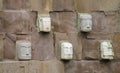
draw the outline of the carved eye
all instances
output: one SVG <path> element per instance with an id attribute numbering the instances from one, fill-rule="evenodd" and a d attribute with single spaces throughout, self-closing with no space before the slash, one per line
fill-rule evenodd
<path id="1" fill-rule="evenodd" d="M 25 54 L 28 55 L 30 54 Z"/>

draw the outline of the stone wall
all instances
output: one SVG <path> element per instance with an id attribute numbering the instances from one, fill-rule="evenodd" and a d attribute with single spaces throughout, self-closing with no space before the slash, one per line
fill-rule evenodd
<path id="1" fill-rule="evenodd" d="M 119 66 L 120 68 L 120 46 L 119 48 L 120 40 L 119 42 L 120 36 L 120 14 L 119 10 L 120 6 L 120 1 L 118 0 L 0 0 L 0 53 L 0 73 L 120 73 Z M 30 61 L 16 61 L 15 56 L 16 56 L 16 52 L 15 43 L 18 40 L 27 40 L 31 41 L 32 45 L 32 60 Z M 79 32 L 77 25 L 77 12 L 85 12 L 90 13 L 93 17 L 93 28 L 92 32 L 88 33 L 89 34 Z M 100 61 L 99 41 L 102 40 L 106 40 L 104 39 L 108 39 L 113 41 L 113 48 L 115 55 L 114 60 L 108 62 L 104 61 Z M 36 23 L 37 17 L 37 12 L 42 13 L 49 13 L 52 21 L 51 23 L 52 25 L 52 31 L 49 33 L 42 33 L 37 31 Z M 60 39 L 61 40 L 66 40 L 70 41 L 73 45 L 74 49 L 74 55 L 72 60 L 68 61 L 61 61 L 60 59 L 60 55 L 58 54 L 59 46 L 58 47 Z"/>

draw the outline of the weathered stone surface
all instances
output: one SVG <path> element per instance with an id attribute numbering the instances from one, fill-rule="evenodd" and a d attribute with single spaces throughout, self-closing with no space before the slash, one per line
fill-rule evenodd
<path id="1" fill-rule="evenodd" d="M 109 34 L 97 33 L 89 33 L 91 34 L 87 34 L 85 35 L 84 33 L 84 37 L 82 39 L 83 53 L 83 58 L 86 59 L 100 59 L 100 41 L 103 40 L 112 40 L 112 38 L 113 34 Z M 82 35 L 83 35 L 83 34 L 82 33 Z M 86 38 L 85 39 L 85 37 L 86 37 Z"/>
<path id="2" fill-rule="evenodd" d="M 100 40 L 111 39 L 111 35 L 112 37 L 114 33 L 113 34 L 111 33 L 108 34 L 104 33 L 89 33 L 85 36 L 87 36 L 87 39 L 95 39 Z"/>
<path id="3" fill-rule="evenodd" d="M 29 68 L 28 66 L 29 73 L 43 73 L 42 66 L 42 62 L 40 61 L 32 60 L 30 61 L 29 62 Z"/>
<path id="4" fill-rule="evenodd" d="M 4 58 L 7 59 L 15 59 L 16 53 L 16 41 L 19 40 L 26 40 L 31 41 L 31 35 L 23 34 L 25 35 L 19 35 L 8 33 L 6 33 L 4 43 Z"/>
<path id="5" fill-rule="evenodd" d="M 80 69 L 82 67 L 77 67 L 77 65 L 80 65 L 80 61 L 78 61 L 72 60 L 68 62 L 64 62 L 65 69 L 65 73 L 79 73 L 77 72 L 78 68 Z M 81 73 L 81 72 L 80 71 L 80 73 Z"/>
<path id="6" fill-rule="evenodd" d="M 75 61 L 67 62 L 65 65 L 65 73 L 111 73 L 111 71 L 109 67 L 109 64 L 111 63 L 101 63 L 98 61 L 87 61 L 83 60 L 81 61 Z"/>
<path id="7" fill-rule="evenodd" d="M 3 12 L 1 10 L 0 13 L 0 32 L 4 32 L 5 31 L 3 27 L 3 23 L 2 16 Z"/>
<path id="8" fill-rule="evenodd" d="M 60 51 L 59 44 L 61 43 L 58 43 L 62 40 L 68 41 L 68 37 L 66 33 L 62 33 L 56 32 L 54 33 L 54 37 L 55 43 L 54 41 L 55 45 L 55 55 L 59 60 L 60 58 Z"/>
<path id="9" fill-rule="evenodd" d="M 120 50 L 119 46 L 120 40 L 119 42 L 120 37 L 120 33 L 119 32 L 117 33 L 118 32 L 111 34 L 101 34 L 95 33 L 97 34 L 91 34 L 87 36 L 87 39 L 84 38 L 83 42 L 82 40 L 83 44 L 82 42 L 83 46 L 83 54 L 84 58 L 88 56 L 92 59 L 97 58 L 97 55 L 99 55 L 99 52 L 100 40 L 112 40 L 113 49 L 114 53 L 114 58 L 116 59 L 120 59 L 120 55 L 119 51 L 120 53 L 119 49 Z"/>
<path id="10" fill-rule="evenodd" d="M 90 12 L 95 10 L 99 10 L 99 0 L 88 0 L 90 1 L 86 0 L 74 0 L 75 4 L 74 3 L 75 7 L 75 10 L 82 13 L 86 12 Z"/>
<path id="11" fill-rule="evenodd" d="M 5 34 L 4 33 L 0 33 L 0 60 L 3 60 L 4 56 L 4 42 Z"/>
<path id="12" fill-rule="evenodd" d="M 17 0 L 19 1 L 15 0 L 3 0 L 3 9 L 6 10 L 15 10 L 28 9 L 30 8 L 30 4 L 29 0 Z"/>
<path id="13" fill-rule="evenodd" d="M 76 33 L 77 32 L 77 28 L 76 17 L 76 13 L 74 12 L 53 12 L 51 13 L 50 13 L 52 21 L 53 29 L 53 31 L 58 32 L 70 33 L 74 33 L 72 32 Z"/>
<path id="14" fill-rule="evenodd" d="M 15 47 L 16 39 L 16 35 L 14 34 L 6 33 L 5 37 L 4 46 L 4 58 L 7 59 L 15 59 L 15 53 L 16 55 L 15 51 L 16 53 Z"/>
<path id="15" fill-rule="evenodd" d="M 83 53 L 82 51 L 83 55 L 82 54 L 83 58 L 84 59 L 99 59 L 100 54 L 99 47 L 99 42 L 96 40 L 88 39 L 84 39 L 86 40 L 82 41 L 83 47 Z"/>
<path id="16" fill-rule="evenodd" d="M 25 11 L 23 10 L 19 11 L 15 11 L 9 10 L 7 11 L 3 11 L 2 16 L 2 21 L 3 27 L 5 30 L 5 32 L 12 33 L 16 33 L 23 34 L 27 33 L 27 34 L 31 32 L 32 30 L 32 25 L 34 24 L 33 19 L 34 21 L 34 17 L 33 17 L 35 13 L 33 12 Z"/>
<path id="17" fill-rule="evenodd" d="M 28 62 L 22 61 L 23 62 L 19 61 L 6 61 L 4 62 L 0 62 L 0 68 L 1 68 L 0 72 L 3 73 L 28 73 Z"/>
<path id="18" fill-rule="evenodd" d="M 120 62 L 112 62 L 110 67 L 112 71 L 112 73 L 120 73 L 120 68 L 119 70 L 120 64 Z"/>
<path id="19" fill-rule="evenodd" d="M 50 13 L 48 12 L 52 11 L 52 3 L 53 5 L 52 0 L 30 0 L 30 2 L 31 8 L 30 6 L 31 10 L 35 11 L 39 11 L 41 13 Z"/>
<path id="20" fill-rule="evenodd" d="M 22 34 L 17 34 L 16 36 L 16 40 L 26 40 L 31 41 L 31 34 L 24 34 L 20 35 Z"/>
<path id="21" fill-rule="evenodd" d="M 102 40 L 111 40 L 115 41 L 116 43 L 113 42 L 114 49 L 116 50 L 115 55 L 118 58 L 119 55 L 116 55 L 116 54 L 118 50 L 116 49 L 118 41 L 116 41 L 114 40 L 118 40 L 118 38 L 113 37 L 114 33 L 118 32 L 118 33 L 120 32 L 118 28 L 120 27 L 119 22 L 119 14 L 115 12 L 110 12 L 106 13 L 102 12 L 94 12 L 92 13 L 93 17 L 93 28 L 92 32 L 91 32 L 87 34 L 83 33 L 81 34 L 85 36 L 83 37 L 87 37 L 82 39 L 86 39 L 82 41 L 83 43 L 83 58 L 86 59 L 99 59 L 99 54 L 100 56 L 99 51 L 99 45 L 100 45 L 99 41 Z"/>
<path id="22" fill-rule="evenodd" d="M 115 12 L 110 12 L 106 13 L 102 12 L 94 12 L 92 13 L 93 19 L 93 29 L 91 33 L 101 33 L 105 34 L 117 32 L 120 32 L 118 28 L 120 28 L 119 21 L 120 23 L 120 20 L 119 13 Z"/>
<path id="23" fill-rule="evenodd" d="M 52 32 L 48 33 L 44 33 L 40 32 L 41 33 L 37 32 L 36 25 L 34 25 L 31 38 L 32 44 L 33 53 L 32 51 L 33 57 L 33 59 L 38 60 L 49 60 L 55 58 L 54 55 L 54 47 L 53 34 Z"/>
<path id="24" fill-rule="evenodd" d="M 115 1 L 111 0 L 88 0 L 90 1 L 86 0 L 74 0 L 75 4 L 75 9 L 79 12 L 85 12 L 98 11 L 114 11 L 119 10 L 119 8 L 120 4 L 119 6 L 120 1 L 118 0 L 113 0 Z"/>
<path id="25" fill-rule="evenodd" d="M 58 60 L 51 60 L 49 61 L 43 61 L 42 64 L 42 70 L 43 72 L 41 73 L 64 73 L 64 64 Z"/>
<path id="26" fill-rule="evenodd" d="M 0 12 L 2 10 L 3 4 L 3 0 L 0 0 Z"/>
<path id="27" fill-rule="evenodd" d="M 63 63 L 57 60 L 44 61 L 40 61 L 32 60 L 30 61 L 8 61 L 0 62 L 0 72 L 3 73 L 64 73 L 64 65 L 62 64 Z"/>
<path id="28" fill-rule="evenodd" d="M 109 64 L 111 63 L 101 63 L 98 61 L 81 61 L 80 65 L 81 64 L 82 65 L 77 67 L 79 68 L 77 73 L 111 73 L 111 71 L 109 67 Z"/>
<path id="29" fill-rule="evenodd" d="M 120 59 L 120 47 L 119 46 L 120 42 L 119 38 L 120 40 L 120 33 L 115 33 L 115 35 L 114 33 L 112 37 L 113 45 L 113 50 L 115 55 L 115 59 Z"/>
<path id="30" fill-rule="evenodd" d="M 78 35 L 78 33 L 69 33 L 67 34 L 70 41 L 73 45 L 74 49 L 73 52 L 74 50 L 74 59 L 79 60 L 83 59 L 82 58 L 82 46 L 81 35 Z"/>
<path id="31" fill-rule="evenodd" d="M 29 73 L 64 73 L 64 65 L 62 64 L 63 63 L 57 60 L 41 61 L 39 61 L 33 60 L 29 62 L 29 66 L 28 70 L 29 68 Z"/>
<path id="32" fill-rule="evenodd" d="M 120 4 L 120 0 L 113 0 L 115 1 L 111 0 L 107 1 L 109 0 L 101 0 L 102 1 L 99 1 L 100 3 L 99 7 L 101 11 L 114 11 L 119 10 Z M 97 3 L 98 3 L 98 2 L 97 2 Z"/>
<path id="33" fill-rule="evenodd" d="M 80 60 L 81 59 L 82 51 L 81 39 L 78 34 L 79 33 L 62 33 L 56 32 L 54 33 L 55 43 L 55 53 L 57 58 L 60 59 L 60 53 L 59 42 L 63 40 L 64 41 L 68 41 L 72 43 L 73 45 L 73 49 L 74 47 L 73 52 L 74 50 L 74 55 L 73 59 Z"/>
<path id="34" fill-rule="evenodd" d="M 53 11 L 74 11 L 74 1 L 72 0 L 53 0 Z"/>

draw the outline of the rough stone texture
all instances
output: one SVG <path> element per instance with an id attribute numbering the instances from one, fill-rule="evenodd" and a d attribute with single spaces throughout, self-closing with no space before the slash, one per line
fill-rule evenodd
<path id="1" fill-rule="evenodd" d="M 34 32 L 34 34 L 32 36 L 32 45 L 33 53 L 32 51 L 33 57 L 33 59 L 38 60 L 47 60 L 55 58 L 54 57 L 54 50 L 53 41 L 53 37 L 52 33 L 43 34 L 41 33 Z M 44 46 L 43 47 L 43 45 L 44 45 Z"/>
<path id="2" fill-rule="evenodd" d="M 53 0 L 53 11 L 74 11 L 74 1 L 72 0 Z"/>
<path id="3" fill-rule="evenodd" d="M 61 61 L 57 60 L 52 60 L 48 61 L 43 61 L 42 66 L 42 70 L 43 72 L 41 73 L 64 73 L 64 65 Z"/>
<path id="4" fill-rule="evenodd" d="M 81 66 L 78 65 L 78 68 L 80 67 L 82 68 L 78 69 L 78 71 L 78 73 L 81 73 L 79 72 L 84 73 L 111 73 L 111 71 L 109 67 L 109 64 L 111 63 L 101 63 L 98 61 L 81 61 L 80 65 L 81 63 Z"/>
<path id="5" fill-rule="evenodd" d="M 88 0 L 90 1 L 86 0 L 74 0 L 75 4 L 75 9 L 79 12 L 85 12 L 98 11 L 114 11 L 119 10 L 119 8 L 120 4 L 119 6 L 120 1 L 118 0 L 113 0 L 115 1 L 111 0 Z"/>
<path id="6" fill-rule="evenodd" d="M 0 70 L 1 68 L 0 73 L 28 73 L 28 62 L 23 61 L 23 62 L 18 61 L 20 62 L 16 61 L 6 61 L 4 62 L 0 62 Z"/>
<path id="7" fill-rule="evenodd" d="M 21 35 L 20 34 L 16 35 L 16 40 L 26 40 L 31 41 L 31 34 L 25 34 Z"/>
<path id="8" fill-rule="evenodd" d="M 99 0 L 88 0 L 90 1 L 86 0 L 74 0 L 75 4 L 75 10 L 82 13 L 86 12 L 90 12 L 95 10 L 99 10 Z"/>
<path id="9" fill-rule="evenodd" d="M 4 32 L 5 31 L 3 27 L 3 21 L 2 16 L 3 12 L 1 10 L 0 13 L 0 32 Z"/>
<path id="10" fill-rule="evenodd" d="M 53 5 L 52 0 L 30 0 L 31 10 L 35 11 L 39 11 L 41 13 L 49 13 L 49 11 L 52 11 L 52 3 Z"/>
<path id="11" fill-rule="evenodd" d="M 15 10 L 28 9 L 30 8 L 30 4 L 29 0 L 17 0 L 19 1 L 15 0 L 3 0 L 3 10 Z"/>
<path id="12" fill-rule="evenodd" d="M 43 73 L 42 66 L 42 62 L 40 61 L 32 60 L 30 61 L 29 62 L 29 68 L 28 66 L 29 73 Z"/>
<path id="13" fill-rule="evenodd" d="M 54 46 L 53 42 L 54 44 L 53 36 L 53 32 L 48 33 L 44 33 L 40 32 L 41 33 L 37 32 L 36 24 L 35 26 L 34 24 L 31 38 L 32 44 L 33 53 L 32 51 L 33 57 L 33 59 L 38 60 L 48 60 L 56 58 L 54 56 Z"/>
<path id="14" fill-rule="evenodd" d="M 101 11 L 114 11 L 119 10 L 120 4 L 120 0 L 113 0 L 115 1 L 111 0 L 107 1 L 106 0 L 103 0 L 99 1 L 100 3 L 99 7 Z"/>
<path id="15" fill-rule="evenodd" d="M 115 52 L 115 58 L 118 59 L 119 57 L 119 52 L 117 51 L 119 51 L 118 47 L 119 49 L 117 42 L 118 44 L 119 39 L 118 41 L 118 35 L 114 35 L 114 33 L 118 33 L 120 32 L 119 29 L 119 14 L 115 12 L 110 12 L 106 13 L 100 12 L 94 12 L 92 13 L 93 17 L 93 28 L 92 32 L 85 34 L 87 33 L 82 33 L 82 35 L 84 35 L 82 40 L 83 48 L 83 58 L 86 59 L 99 59 L 100 54 L 99 51 L 100 40 L 113 40 L 113 48 Z"/>
<path id="16" fill-rule="evenodd" d="M 120 16 L 119 17 L 120 14 L 116 12 L 93 12 L 91 13 L 93 17 L 93 29 L 91 33 L 97 33 L 101 34 L 99 33 L 105 34 L 117 32 L 120 32 L 119 27 L 120 29 L 119 21 L 120 23 L 120 18 L 119 20 Z"/>
<path id="17" fill-rule="evenodd" d="M 120 59 L 120 47 L 119 46 L 120 42 L 119 38 L 120 40 L 120 33 L 115 33 L 115 35 L 114 33 L 112 37 L 113 45 L 113 49 L 115 50 L 113 50 L 115 54 L 115 59 Z"/>
<path id="18" fill-rule="evenodd" d="M 109 67 L 109 64 L 111 63 L 101 63 L 98 61 L 87 61 L 83 60 L 81 61 L 72 61 L 65 63 L 65 73 L 112 73 Z"/>
<path id="19" fill-rule="evenodd" d="M 77 33 L 77 29 L 76 18 L 76 13 L 74 12 L 53 12 L 51 13 L 50 13 L 52 21 L 53 31 L 55 32 L 59 32 L 70 33 L 74 33 L 72 32 Z"/>
<path id="20" fill-rule="evenodd" d="M 24 35 L 26 34 L 22 35 L 18 35 L 9 33 L 6 33 L 5 37 L 4 46 L 4 58 L 7 59 L 11 59 L 15 60 L 16 52 L 16 41 L 19 40 L 26 40 L 31 41 L 31 35 L 26 35 L 28 34 Z"/>
<path id="21" fill-rule="evenodd" d="M 0 33 L 0 60 L 3 60 L 4 58 L 4 42 L 5 34 L 4 33 Z"/>
<path id="22" fill-rule="evenodd" d="M 74 55 L 73 59 L 80 60 L 82 55 L 82 50 L 81 39 L 79 35 L 77 34 L 79 33 L 62 33 L 56 32 L 54 33 L 55 43 L 55 53 L 57 58 L 60 59 L 60 53 L 59 42 L 63 40 L 64 42 L 64 40 L 67 41 L 71 42 L 73 44 L 74 50 L 73 48 L 74 54 Z"/>
<path id="23" fill-rule="evenodd" d="M 3 27 L 5 30 L 5 32 L 12 33 L 16 33 L 23 34 L 27 33 L 27 34 L 31 32 L 33 23 L 33 19 L 34 21 L 33 17 L 32 17 L 34 13 L 26 11 L 20 10 L 22 11 L 17 11 L 7 10 L 9 11 L 4 11 L 2 14 L 2 21 Z"/>
<path id="24" fill-rule="evenodd" d="M 3 2 L 3 0 L 0 0 L 0 12 L 2 10 Z"/>
<path id="25" fill-rule="evenodd" d="M 99 56 L 100 53 L 99 50 L 99 42 L 97 40 L 87 39 L 83 41 L 83 59 L 99 59 L 100 54 Z"/>
<path id="26" fill-rule="evenodd" d="M 79 61 L 72 60 L 68 62 L 64 62 L 65 69 L 65 73 L 77 73 L 78 67 L 76 66 L 81 64 L 80 63 Z M 79 68 L 80 70 L 80 67 Z M 80 73 L 81 73 L 81 72 L 80 71 Z"/>
<path id="27" fill-rule="evenodd" d="M 64 66 L 60 61 L 56 60 L 43 61 L 39 61 L 33 60 L 29 62 L 29 73 L 64 73 Z"/>
<path id="28" fill-rule="evenodd" d="M 34 59 L 35 60 L 23 62 L 25 61 L 12 61 L 14 62 L 2 60 L 4 61 L 0 63 L 0 73 L 65 73 L 77 73 L 120 73 L 119 67 L 120 65 L 119 61 L 120 57 L 119 45 L 120 41 L 119 42 L 120 36 L 120 14 L 117 10 L 119 9 L 119 6 L 120 0 L 76 0 L 77 3 L 74 5 L 79 4 L 76 8 L 78 12 L 89 12 L 92 14 L 93 18 L 93 31 L 89 33 L 81 33 L 81 32 L 77 30 L 77 13 L 71 11 L 74 11 L 74 6 L 73 0 L 18 0 L 20 1 L 12 0 L 3 0 L 3 4 L 2 4 L 2 0 L 0 0 L 0 10 L 2 9 L 2 5 L 5 11 L 1 11 L 0 14 L 0 34 L 1 32 L 5 33 L 5 40 L 1 38 L 1 33 L 0 36 L 0 59 L 2 59 L 2 53 L 4 53 L 4 59 L 10 59 L 15 60 L 15 51 L 16 53 L 15 46 L 15 42 L 18 40 L 28 40 L 32 42 L 32 59 Z M 50 14 L 52 21 L 52 31 L 49 33 L 45 33 L 39 32 L 38 34 L 36 24 L 37 12 L 31 12 L 30 10 L 36 11 L 40 11 L 38 13 L 49 13 L 49 11 L 53 11 Z M 99 41 L 102 40 L 107 40 L 105 39 L 114 41 L 113 42 L 113 48 L 115 55 L 115 60 L 107 62 L 101 61 L 99 61 L 100 57 L 99 45 L 100 45 Z M 74 48 L 74 56 L 73 60 L 67 61 L 60 61 L 59 46 L 59 41 L 61 41 L 62 40 L 66 40 L 72 43 Z M 4 49 L 4 52 L 1 53 L 1 49 Z M 5 46 L 2 48 L 3 44 Z M 29 10 L 30 11 L 25 11 L 25 10 Z M 38 61 L 41 60 L 43 61 Z"/>
<path id="29" fill-rule="evenodd" d="M 16 39 L 16 35 L 14 34 L 6 33 L 5 37 L 4 46 L 4 58 L 7 59 L 15 59 L 15 53 L 16 55 L 15 51 L 16 53 L 15 47 Z"/>
<path id="30" fill-rule="evenodd" d="M 83 33 L 82 36 L 82 44 L 83 48 L 82 46 L 83 50 L 82 53 L 83 53 L 82 57 L 83 55 L 83 59 L 85 59 L 89 60 L 89 59 L 91 60 L 96 59 L 94 60 L 99 59 L 100 59 L 100 41 L 103 40 L 112 40 L 112 38 L 113 34 L 106 34 L 96 33 L 92 34 L 94 33 L 90 34 L 92 33 L 88 34 Z"/>
<path id="31" fill-rule="evenodd" d="M 64 66 L 60 61 L 56 60 L 44 61 L 40 61 L 33 60 L 29 61 L 8 61 L 0 62 L 0 73 L 64 73 Z"/>
<path id="32" fill-rule="evenodd" d="M 120 73 L 120 68 L 119 70 L 120 64 L 120 62 L 118 61 L 116 62 L 112 62 L 110 67 L 112 71 L 112 73 Z"/>

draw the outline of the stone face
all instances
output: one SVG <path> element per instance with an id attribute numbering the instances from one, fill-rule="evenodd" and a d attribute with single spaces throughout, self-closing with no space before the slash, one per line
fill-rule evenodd
<path id="1" fill-rule="evenodd" d="M 28 33 L 27 34 L 31 32 L 32 30 L 32 26 L 34 22 L 33 23 L 34 18 L 34 16 L 33 18 L 34 13 L 22 10 L 20 11 L 14 11 L 10 10 L 12 11 L 8 10 L 9 11 L 4 11 L 2 14 L 2 21 L 3 27 L 5 31 L 6 32 L 11 33 L 15 33 L 19 34 L 17 33 L 22 34 Z"/>
<path id="2" fill-rule="evenodd" d="M 85 35 L 84 38 L 82 38 L 82 46 L 83 46 L 83 57 L 84 59 L 100 59 L 100 42 L 101 40 L 112 40 L 112 36 L 113 36 L 113 34 L 103 34 L 103 33 L 90 33 L 90 34 L 86 34 L 86 35 L 84 34 Z M 83 34 L 82 34 L 83 35 Z M 86 38 L 85 37 L 86 37 Z"/>
<path id="3" fill-rule="evenodd" d="M 68 42 L 72 43 L 73 47 L 73 59 L 80 60 L 81 59 L 82 51 L 81 39 L 78 34 L 79 33 L 62 33 L 56 32 L 54 33 L 55 41 L 55 53 L 57 58 L 60 59 L 60 50 L 59 45 L 60 41 L 70 41 Z"/>
<path id="4" fill-rule="evenodd" d="M 74 33 L 72 32 L 76 33 L 77 32 L 77 28 L 76 17 L 76 13 L 74 12 L 53 12 L 51 13 L 50 13 L 52 21 L 53 31 L 55 32 L 59 32 L 70 33 Z"/>
<path id="5" fill-rule="evenodd" d="M 84 38 L 82 39 L 83 49 L 83 58 L 86 59 L 99 59 L 100 53 L 99 48 L 100 44 L 100 40 L 112 40 L 113 42 L 113 49 L 115 52 L 115 58 L 117 59 L 119 58 L 118 51 L 119 51 L 118 48 L 119 48 L 117 42 L 118 44 L 119 35 L 114 35 L 114 33 L 118 33 L 120 32 L 118 28 L 119 28 L 119 23 L 118 25 L 119 21 L 119 14 L 118 14 L 115 12 L 110 12 L 106 13 L 100 12 L 94 12 L 92 13 L 93 17 L 93 28 L 92 32 L 86 34 L 84 33 L 81 34 L 85 36 L 83 36 Z"/>
<path id="6" fill-rule="evenodd" d="M 31 41 L 31 35 L 26 35 L 28 34 L 24 35 L 26 34 L 22 35 L 19 35 L 8 33 L 5 34 L 4 47 L 4 58 L 7 59 L 15 59 L 16 53 L 16 41 L 19 40 L 26 40 Z"/>
<path id="7" fill-rule="evenodd" d="M 53 0 L 53 11 L 74 11 L 74 1 L 72 0 Z"/>
<path id="8" fill-rule="evenodd" d="M 30 4 L 29 0 L 18 0 L 20 1 L 12 0 L 3 0 L 3 9 L 6 10 L 15 10 L 28 9 L 30 8 Z"/>
<path id="9" fill-rule="evenodd" d="M 97 58 L 97 54 L 99 57 L 99 52 L 100 40 L 111 40 L 112 42 L 114 55 L 114 59 L 120 59 L 120 55 L 119 50 L 120 49 L 119 46 L 120 41 L 117 39 L 120 39 L 120 33 L 119 32 L 117 33 L 118 32 L 111 34 L 96 34 L 98 33 L 94 34 L 91 34 L 87 36 L 87 39 L 83 40 L 83 54 L 84 58 L 88 56 L 91 58 L 94 58 L 96 56 Z M 91 56 L 89 54 L 90 52 Z M 90 40 L 91 39 L 93 40 Z"/>

